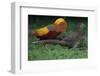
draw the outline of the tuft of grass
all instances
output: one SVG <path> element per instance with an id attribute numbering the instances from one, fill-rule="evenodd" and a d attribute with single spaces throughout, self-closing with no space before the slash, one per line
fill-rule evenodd
<path id="1" fill-rule="evenodd" d="M 28 53 L 28 58 L 29 62 L 31 60 L 44 60 L 59 59 L 72 59 L 83 58 L 87 58 L 88 56 L 87 55 L 87 51 L 75 49 L 74 50 L 72 49 L 68 49 L 67 47 L 63 46 L 56 44 L 58 45 L 48 44 L 44 45 L 40 44 L 34 45 L 35 44 L 31 44 L 31 49 L 29 46 Z"/>
<path id="2" fill-rule="evenodd" d="M 88 18 L 84 17 L 65 17 L 65 19 L 68 23 L 68 27 L 66 31 L 67 32 L 65 32 L 58 36 L 58 38 L 63 38 L 75 29 L 78 22 L 79 23 L 81 21 L 87 26 L 84 29 L 84 36 L 86 36 L 82 44 L 81 49 L 79 48 L 74 49 L 70 49 L 66 46 L 62 46 L 58 44 L 57 45 L 49 44 L 32 44 L 32 42 L 37 40 L 38 39 L 34 36 L 30 37 L 28 37 L 28 59 L 29 61 L 34 60 L 44 60 L 59 59 L 73 59 L 84 58 L 88 58 L 88 51 L 86 50 L 88 47 L 88 40 L 87 42 L 88 38 L 87 40 L 88 36 Z M 52 24 L 55 20 L 56 19 L 60 17 L 52 16 L 42 16 L 30 15 L 28 18 L 28 29 L 35 29 L 39 28 Z M 85 51 L 84 49 L 85 47 Z"/>
<path id="3" fill-rule="evenodd" d="M 28 59 L 29 61 L 36 60 L 48 60 L 63 59 L 75 59 L 84 58 L 88 58 L 88 51 L 87 50 L 88 46 L 87 41 L 87 37 L 85 37 L 81 47 L 83 48 L 79 48 L 73 49 L 72 48 L 70 49 L 66 46 L 62 46 L 58 44 L 54 45 L 55 44 L 32 44 L 32 42 L 37 40 L 38 39 L 34 36 L 31 37 L 28 37 Z M 63 35 L 68 34 L 66 32 L 64 33 L 60 36 L 65 36 Z"/>

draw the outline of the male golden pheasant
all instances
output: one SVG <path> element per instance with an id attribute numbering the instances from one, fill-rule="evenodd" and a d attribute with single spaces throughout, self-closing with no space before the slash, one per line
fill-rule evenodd
<path id="1" fill-rule="evenodd" d="M 56 21 L 50 26 L 46 26 L 42 28 L 37 29 L 32 31 L 33 36 L 34 35 L 41 40 L 50 39 L 54 39 L 61 33 L 65 31 L 66 31 L 67 26 L 67 22 L 62 18 L 60 18 L 56 19 Z"/>

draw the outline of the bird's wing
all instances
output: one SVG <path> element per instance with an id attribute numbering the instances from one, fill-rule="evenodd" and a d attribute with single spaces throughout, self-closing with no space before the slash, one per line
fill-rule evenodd
<path id="1" fill-rule="evenodd" d="M 65 40 L 69 41 L 73 41 L 77 39 L 76 38 L 78 37 L 78 34 L 75 32 L 70 33 L 67 37 L 66 36 L 63 40 L 67 41 Z"/>

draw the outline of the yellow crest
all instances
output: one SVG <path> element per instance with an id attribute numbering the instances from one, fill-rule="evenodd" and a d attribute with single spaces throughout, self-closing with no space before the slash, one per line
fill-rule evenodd
<path id="1" fill-rule="evenodd" d="M 61 24 L 59 23 L 66 21 L 62 18 L 59 18 L 54 22 L 55 26 Z"/>

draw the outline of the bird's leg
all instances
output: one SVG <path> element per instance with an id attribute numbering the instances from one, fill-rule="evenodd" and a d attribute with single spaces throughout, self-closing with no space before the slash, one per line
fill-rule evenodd
<path id="1" fill-rule="evenodd" d="M 79 45 L 80 44 L 80 40 L 76 42 L 72 48 L 72 49 L 76 49 Z"/>

